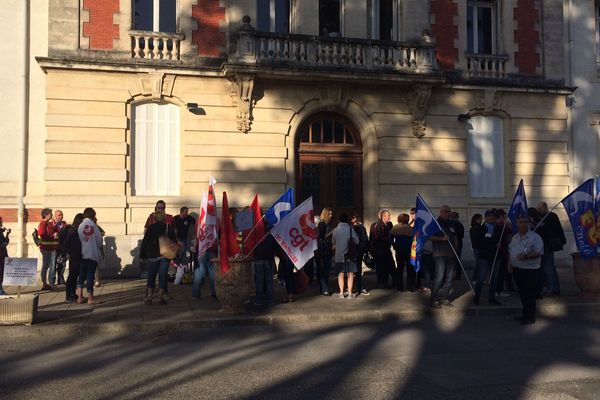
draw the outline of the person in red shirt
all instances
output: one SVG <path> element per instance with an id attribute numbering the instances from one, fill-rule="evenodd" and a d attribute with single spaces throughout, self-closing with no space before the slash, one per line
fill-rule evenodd
<path id="1" fill-rule="evenodd" d="M 169 214 L 166 214 L 165 209 L 166 211 L 166 205 L 165 201 L 159 199 L 156 203 L 155 208 L 155 212 L 160 211 L 165 212 L 165 222 L 166 224 L 174 227 L 174 223 L 173 216 Z M 148 217 L 144 226 L 145 231 L 150 225 L 151 225 L 156 222 L 154 216 L 154 212 L 148 216 Z"/>
<path id="2" fill-rule="evenodd" d="M 37 231 L 41 242 L 39 247 L 42 255 L 42 268 L 41 272 L 42 286 L 42 290 L 52 290 L 52 284 L 56 277 L 56 255 L 59 248 L 59 236 L 52 219 L 52 209 L 48 208 L 44 208 L 41 212 L 42 219 L 39 224 Z"/>

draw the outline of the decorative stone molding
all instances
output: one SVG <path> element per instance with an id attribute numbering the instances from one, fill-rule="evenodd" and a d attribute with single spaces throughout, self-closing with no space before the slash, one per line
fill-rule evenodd
<path id="1" fill-rule="evenodd" d="M 240 132 L 247 133 L 251 130 L 251 126 L 253 118 L 252 114 L 252 110 L 255 104 L 256 100 L 253 96 L 254 82 L 254 75 L 239 74 L 232 77 L 232 95 L 234 106 L 237 106 L 237 127 Z"/>
<path id="2" fill-rule="evenodd" d="M 145 96 L 151 96 L 153 101 L 158 101 L 162 100 L 163 96 L 171 97 L 175 80 L 175 75 L 169 75 L 157 72 L 155 73 L 144 74 L 140 75 L 141 94 Z"/>
<path id="3" fill-rule="evenodd" d="M 413 116 L 412 123 L 413 133 L 417 138 L 421 138 L 425 135 L 426 127 L 425 115 L 428 109 L 431 93 L 431 85 L 419 85 L 414 89 L 412 104 L 412 112 Z"/>
<path id="4" fill-rule="evenodd" d="M 481 91 L 474 92 L 475 102 L 476 108 L 482 110 L 486 112 L 490 112 L 494 110 L 498 110 L 502 109 L 502 92 L 497 91 L 495 88 L 488 88 Z"/>
<path id="5" fill-rule="evenodd" d="M 334 87 L 321 87 L 319 90 L 319 99 L 326 109 L 330 110 L 339 109 L 345 109 L 348 103 L 352 98 L 353 94 L 351 89 L 346 87 L 336 86 Z"/>

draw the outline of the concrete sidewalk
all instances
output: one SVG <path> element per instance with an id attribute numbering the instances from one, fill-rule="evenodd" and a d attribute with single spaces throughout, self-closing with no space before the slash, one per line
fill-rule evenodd
<path id="1" fill-rule="evenodd" d="M 312 286 L 292 303 L 281 303 L 271 307 L 255 307 L 249 300 L 244 314 L 236 315 L 223 312 L 219 303 L 208 295 L 207 283 L 203 288 L 203 297 L 198 301 L 191 300 L 191 285 L 170 285 L 170 293 L 173 298 L 167 305 L 160 305 L 157 300 L 153 305 L 143 305 L 145 280 L 139 279 L 106 280 L 95 292 L 97 302 L 94 306 L 65 302 L 64 286 L 41 292 L 37 320 L 33 326 L 0 327 L 0 333 L 20 336 L 105 334 L 124 335 L 132 333 L 145 333 L 160 334 L 226 326 L 263 325 L 350 322 L 368 322 L 399 319 L 417 319 L 432 315 L 463 317 L 475 317 L 481 315 L 517 315 L 521 308 L 517 292 L 511 292 L 509 297 L 500 298 L 503 306 L 489 306 L 485 304 L 486 294 L 482 295 L 482 306 L 472 306 L 472 298 L 466 279 L 455 281 L 454 306 L 435 310 L 429 309 L 429 294 L 414 292 L 398 292 L 394 290 L 374 289 L 369 296 L 360 296 L 355 299 L 340 299 L 336 295 L 329 297 L 319 295 L 317 284 Z M 600 308 L 600 299 L 582 299 L 573 281 L 573 272 L 563 267 L 559 272 L 564 296 L 542 299 L 538 304 L 540 316 L 562 316 L 571 312 L 584 311 L 597 312 Z M 365 287 L 374 288 L 375 275 L 371 270 L 364 274 Z M 275 280 L 276 298 L 284 298 L 284 289 Z"/>

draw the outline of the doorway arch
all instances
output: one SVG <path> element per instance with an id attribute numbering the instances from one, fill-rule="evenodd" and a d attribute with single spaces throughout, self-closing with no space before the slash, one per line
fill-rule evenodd
<path id="1" fill-rule="evenodd" d="M 297 199 L 299 203 L 312 196 L 315 212 L 319 212 L 325 207 L 332 207 L 335 213 L 344 212 L 350 213 L 355 212 L 363 216 L 363 148 L 361 138 L 354 124 L 346 118 L 338 114 L 327 112 L 323 112 L 314 115 L 307 119 L 301 124 L 296 136 L 296 177 Z"/>

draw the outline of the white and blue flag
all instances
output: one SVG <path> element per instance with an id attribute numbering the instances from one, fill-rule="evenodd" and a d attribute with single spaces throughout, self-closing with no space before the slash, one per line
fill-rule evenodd
<path id="1" fill-rule="evenodd" d="M 268 224 L 272 227 L 276 226 L 279 222 L 295 208 L 294 190 L 295 189 L 291 188 L 281 196 L 266 212 L 264 217 Z"/>
<path id="2" fill-rule="evenodd" d="M 575 237 L 577 248 L 583 258 L 587 258 L 592 257 L 597 254 L 597 244 L 595 228 L 594 201 L 594 179 L 588 179 L 561 201 L 569 218 Z"/>
<path id="3" fill-rule="evenodd" d="M 516 221 L 519 216 L 523 217 L 528 218 L 528 208 L 526 196 L 524 188 L 523 180 L 521 179 L 516 192 L 513 199 L 511 206 L 508 212 L 508 217 L 510 220 L 514 231 L 516 228 Z"/>

